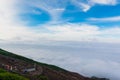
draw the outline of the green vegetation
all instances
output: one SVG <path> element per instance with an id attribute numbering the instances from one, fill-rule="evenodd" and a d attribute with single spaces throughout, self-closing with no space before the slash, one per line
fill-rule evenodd
<path id="1" fill-rule="evenodd" d="M 28 80 L 28 79 L 23 77 L 16 74 L 10 73 L 2 69 L 0 69 L 0 80 Z"/>
<path id="2" fill-rule="evenodd" d="M 23 60 L 28 62 L 32 62 L 30 61 L 35 62 L 31 59 L 29 59 L 25 57 L 17 55 L 7 51 L 0 49 L 0 54 L 6 56 L 18 59 Z"/>
<path id="3" fill-rule="evenodd" d="M 40 75 L 36 77 L 38 78 L 36 79 L 44 80 L 48 80 L 48 78 L 46 76 Z"/>
<path id="4" fill-rule="evenodd" d="M 15 54 L 4 50 L 2 49 L 0 49 L 0 54 L 6 56 L 10 57 L 21 60 L 32 63 L 36 63 L 42 66 L 46 66 L 52 69 L 59 71 L 67 71 L 61 68 L 56 66 L 43 63 L 37 62 L 31 59 L 18 55 Z"/>

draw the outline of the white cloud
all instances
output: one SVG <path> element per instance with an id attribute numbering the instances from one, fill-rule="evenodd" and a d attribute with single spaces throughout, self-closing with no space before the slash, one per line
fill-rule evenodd
<path id="1" fill-rule="evenodd" d="M 92 6 L 82 3 L 79 4 L 81 5 L 84 12 L 87 12 L 91 7 Z"/>
<path id="2" fill-rule="evenodd" d="M 35 14 L 40 14 L 38 15 L 42 14 L 42 12 L 37 10 L 33 10 L 32 13 Z"/>
<path id="3" fill-rule="evenodd" d="M 81 11 L 87 12 L 91 7 L 92 6 L 86 3 L 84 3 L 78 0 L 70 0 L 72 1 L 72 5 L 73 4 L 79 8 L 80 8 Z"/>
<path id="4" fill-rule="evenodd" d="M 117 35 L 119 37 L 118 35 L 120 35 L 120 27 L 113 27 L 115 28 L 105 29 L 103 33 L 105 34 L 114 35 L 114 36 Z"/>
<path id="5" fill-rule="evenodd" d="M 96 5 L 117 5 L 118 4 L 118 0 L 89 0 L 85 1 L 77 0 L 71 0 L 74 5 L 80 8 L 80 10 L 84 11 L 85 12 L 86 12 L 91 9 L 91 7 L 95 6 Z"/>
<path id="6" fill-rule="evenodd" d="M 110 42 L 114 43 L 119 42 L 120 38 L 119 36 L 120 34 L 120 29 L 119 27 L 115 27 L 115 26 L 111 28 L 101 29 L 97 26 L 84 24 L 64 24 L 60 25 L 61 24 L 57 25 L 48 25 L 44 26 L 45 31 L 49 31 L 47 32 L 44 33 L 44 32 L 39 35 L 41 35 L 46 39 L 50 40 L 65 41 L 87 41 L 96 42 L 94 41 L 99 42 Z"/>
<path id="7" fill-rule="evenodd" d="M 120 16 L 114 16 L 116 17 L 112 17 L 100 18 L 89 18 L 88 20 L 92 21 L 105 22 L 116 22 L 120 21 Z"/>
<path id="8" fill-rule="evenodd" d="M 21 4 L 26 7 L 28 6 L 38 8 L 46 11 L 46 13 L 47 11 L 49 15 L 50 13 L 51 19 L 54 23 L 55 20 L 56 22 L 60 20 L 62 18 L 60 17 L 64 10 L 65 10 L 67 2 L 69 1 L 67 0 L 62 1 L 56 0 L 52 0 L 54 1 L 48 0 L 29 0 L 31 1 L 24 0 L 20 0 L 22 1 L 20 2 L 25 4 Z M 23 11 L 24 13 L 24 10 Z"/>
<path id="9" fill-rule="evenodd" d="M 66 42 L 62 41 L 58 42 L 52 41 L 54 42 L 47 42 L 47 43 L 42 42 L 42 43 L 40 42 L 36 44 L 32 44 L 16 43 L 10 43 L 8 44 L 4 43 L 0 43 L 0 47 L 8 50 L 18 54 L 23 55 L 27 57 L 31 58 L 38 61 L 56 65 L 64 68 L 68 70 L 77 72 L 86 76 L 91 76 L 106 77 L 111 79 L 109 80 L 120 80 L 120 75 L 119 77 L 120 71 L 120 62 L 119 64 L 120 55 L 119 57 L 120 49 L 119 51 L 120 44 L 97 43 L 93 42 L 94 43 L 88 42 L 72 42 L 68 41 Z"/>
<path id="10" fill-rule="evenodd" d="M 107 5 L 116 5 L 118 3 L 117 0 L 90 0 L 89 2 L 92 4 L 96 4 Z"/>
<path id="11" fill-rule="evenodd" d="M 72 24 L 69 24 L 65 25 L 58 25 L 52 26 L 52 25 L 48 27 L 46 27 L 48 31 L 52 32 L 54 33 L 47 33 L 49 34 L 48 38 L 49 37 L 55 40 L 61 40 L 65 41 L 63 40 L 67 41 L 71 40 L 70 41 L 72 40 L 73 42 L 74 40 L 79 41 L 80 39 L 80 41 L 85 38 L 85 40 L 89 40 L 89 37 L 90 39 L 93 35 L 94 36 L 99 33 L 97 30 L 98 28 L 93 26 L 87 25 L 80 25 Z"/>
<path id="12" fill-rule="evenodd" d="M 0 17 L 0 23 L 3 24 L 8 22 L 9 23 L 13 20 L 13 16 L 15 16 L 16 12 L 14 10 L 15 8 L 13 6 L 15 2 L 12 0 L 9 2 L 6 0 L 2 0 L 4 1 L 0 0 L 0 15 L 1 19 Z M 9 14 L 8 15 L 8 13 L 9 13 Z"/>
<path id="13" fill-rule="evenodd" d="M 52 40 L 53 41 L 83 41 L 100 42 L 111 42 L 113 43 L 120 42 L 120 36 L 119 38 L 120 33 L 120 29 L 119 27 L 115 27 L 111 28 L 101 29 L 97 26 L 85 24 L 68 24 L 70 23 L 66 24 L 57 25 L 49 24 L 48 26 L 48 24 L 41 27 L 41 25 L 39 28 L 39 26 L 35 28 L 31 28 L 23 26 L 15 25 L 17 26 L 13 25 L 14 26 L 10 25 L 2 25 L 5 27 L 0 27 L 0 39 L 9 41 L 20 41 L 25 42 L 32 41 L 36 43 L 37 42 L 45 40 L 46 41 Z"/>

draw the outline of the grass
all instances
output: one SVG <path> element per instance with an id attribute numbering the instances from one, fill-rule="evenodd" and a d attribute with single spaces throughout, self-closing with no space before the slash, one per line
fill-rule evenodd
<path id="1" fill-rule="evenodd" d="M 2 69 L 0 69 L 0 80 L 30 80 L 22 76 L 20 76 L 17 74 L 10 73 Z"/>

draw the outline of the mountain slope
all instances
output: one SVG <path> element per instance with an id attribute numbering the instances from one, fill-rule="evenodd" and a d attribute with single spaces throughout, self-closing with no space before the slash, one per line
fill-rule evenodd
<path id="1" fill-rule="evenodd" d="M 6 51 L 2 49 L 0 49 L 0 68 L 2 68 L 10 72 L 11 72 L 21 75 L 30 79 L 31 80 L 107 80 L 106 78 L 102 79 L 104 78 L 99 79 L 101 78 L 88 78 L 81 75 L 80 74 L 71 72 L 63 69 L 56 66 L 43 63 L 40 63 L 35 61 L 31 59 L 26 58 L 22 56 L 17 55 L 10 52 Z"/>
<path id="2" fill-rule="evenodd" d="M 18 75 L 19 74 L 16 74 L 10 73 L 2 69 L 0 69 L 0 80 L 28 80 L 28 79 Z"/>

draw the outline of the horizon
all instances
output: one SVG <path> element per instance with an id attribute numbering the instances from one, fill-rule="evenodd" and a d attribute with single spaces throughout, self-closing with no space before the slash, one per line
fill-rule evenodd
<path id="1" fill-rule="evenodd" d="M 0 0 L 0 48 L 2 48 L 21 55 L 35 60 L 40 61 L 51 64 L 57 65 L 63 68 L 73 71 L 75 71 L 86 76 L 97 75 L 95 76 L 102 77 L 107 77 L 111 79 L 112 80 L 120 80 L 119 73 L 120 75 L 120 67 L 119 69 L 120 63 L 119 57 L 120 55 L 120 45 L 119 47 L 120 41 L 120 1 L 118 0 L 63 0 L 65 1 L 59 0 L 19 0 L 21 1 L 13 0 L 8 1 L 6 0 Z"/>

